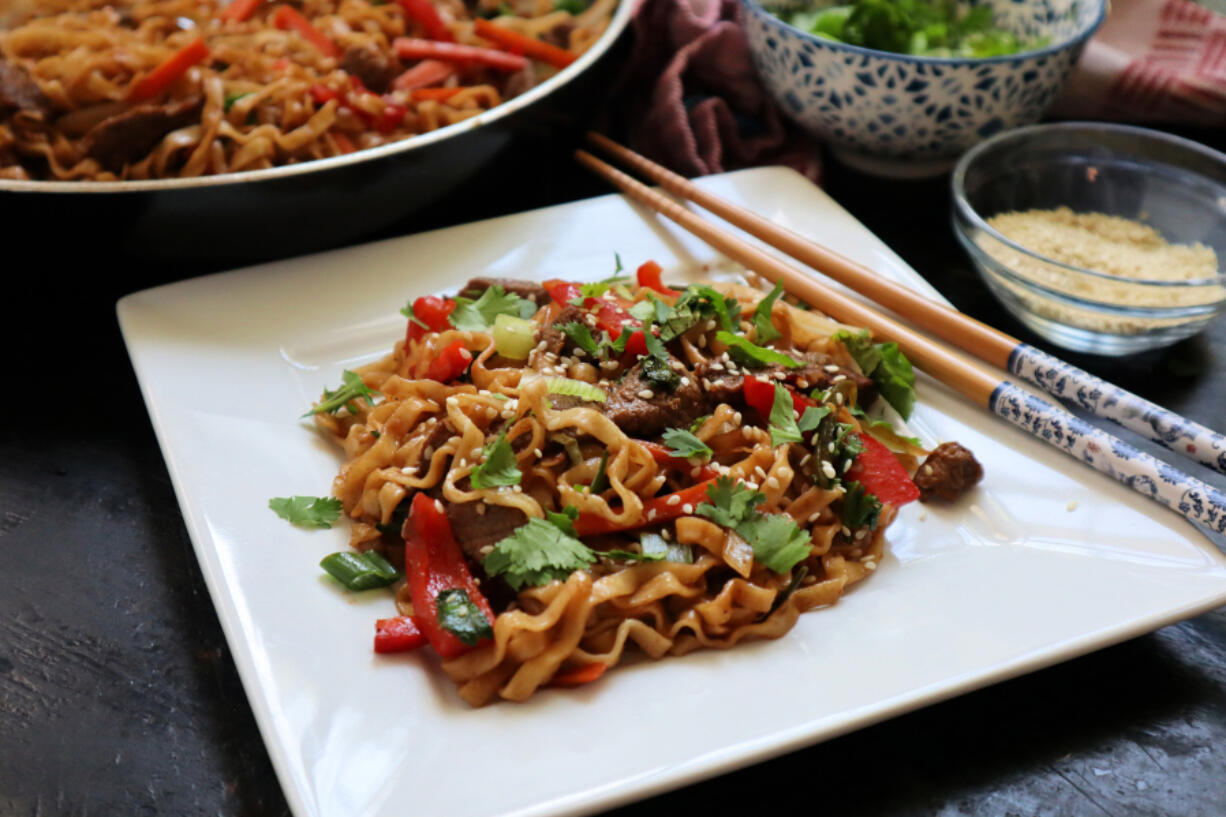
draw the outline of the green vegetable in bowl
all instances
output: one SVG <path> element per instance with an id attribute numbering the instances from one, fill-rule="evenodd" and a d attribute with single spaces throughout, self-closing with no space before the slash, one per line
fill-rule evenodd
<path id="1" fill-rule="evenodd" d="M 780 11 L 779 16 L 791 25 L 821 37 L 853 45 L 890 52 L 929 57 L 985 58 L 1009 55 L 1041 48 L 1049 43 L 1049 38 L 1022 40 L 1012 33 L 994 25 L 991 6 L 981 5 L 960 11 L 957 0 L 857 0 L 851 4 L 823 8 Z"/>

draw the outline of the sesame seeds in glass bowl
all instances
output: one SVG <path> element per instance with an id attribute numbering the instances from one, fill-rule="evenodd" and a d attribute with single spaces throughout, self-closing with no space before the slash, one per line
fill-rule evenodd
<path id="1" fill-rule="evenodd" d="M 1076 351 L 1118 356 L 1168 345 L 1199 332 L 1226 308 L 1226 280 L 1219 263 L 1226 254 L 1226 156 L 1191 141 L 1147 129 L 1097 123 L 1066 123 L 1023 128 L 990 138 L 964 155 L 952 174 L 954 230 L 990 290 L 1015 317 L 1049 342 Z"/>

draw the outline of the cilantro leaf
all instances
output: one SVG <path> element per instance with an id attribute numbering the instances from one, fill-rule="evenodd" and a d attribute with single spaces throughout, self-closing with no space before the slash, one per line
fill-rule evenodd
<path id="1" fill-rule="evenodd" d="M 708 459 L 713 455 L 713 450 L 688 430 L 672 428 L 663 431 L 663 442 L 670 447 L 669 453 L 673 456 L 687 459 L 693 457 Z"/>
<path id="2" fill-rule="evenodd" d="M 537 310 L 536 303 L 505 291 L 501 286 L 493 285 L 483 291 L 476 300 L 460 296 L 455 297 L 456 306 L 448 317 L 452 326 L 462 331 L 487 331 L 493 324 L 498 315 L 503 314 L 529 319 Z"/>
<path id="3" fill-rule="evenodd" d="M 513 449 L 506 439 L 506 430 L 504 429 L 495 441 L 486 445 L 482 450 L 484 460 L 473 469 L 470 475 L 472 487 L 478 490 L 501 486 L 507 486 L 519 484 L 522 478 Z"/>
<path id="4" fill-rule="evenodd" d="M 280 517 L 296 525 L 313 528 L 330 528 L 332 523 L 340 517 L 343 505 L 339 499 L 304 496 L 270 498 L 268 506 Z"/>
<path id="5" fill-rule="evenodd" d="M 807 558 L 811 550 L 811 536 L 797 525 L 791 517 L 784 514 L 757 514 L 737 525 L 736 532 L 752 546 L 755 559 L 777 573 L 786 573 L 799 562 Z"/>
<path id="6" fill-rule="evenodd" d="M 716 340 L 725 345 L 732 360 L 742 366 L 753 369 L 762 368 L 771 364 L 777 364 L 790 368 L 795 368 L 801 366 L 799 362 L 787 355 L 772 349 L 759 346 L 744 338 L 725 331 L 721 331 L 716 333 Z"/>
<path id="7" fill-rule="evenodd" d="M 881 502 L 875 495 L 868 493 L 863 484 L 856 481 L 852 481 L 847 484 L 847 490 L 843 497 L 843 522 L 845 526 L 852 530 L 867 526 L 871 529 L 875 529 L 882 506 Z"/>
<path id="8" fill-rule="evenodd" d="M 771 320 L 773 305 L 783 292 L 783 286 L 781 281 L 776 283 L 770 294 L 761 300 L 755 309 L 751 322 L 755 330 L 755 341 L 759 344 L 767 343 L 782 336 L 782 333 L 775 328 Z"/>
<path id="9" fill-rule="evenodd" d="M 915 401 L 915 375 L 911 364 L 895 342 L 873 344 L 867 329 L 854 335 L 844 329 L 834 335 L 834 339 L 841 341 L 855 360 L 864 374 L 873 379 L 882 398 L 895 408 L 905 420 L 909 417 Z"/>
<path id="10" fill-rule="evenodd" d="M 343 407 L 347 408 L 351 414 L 356 414 L 361 410 L 357 401 L 363 398 L 368 405 L 373 405 L 373 396 L 380 393 L 366 386 L 360 376 L 350 370 L 343 370 L 342 375 L 342 386 L 335 390 L 324 390 L 324 399 L 301 416 L 305 417 L 322 413 L 334 413 Z"/>
<path id="11" fill-rule="evenodd" d="M 639 369 L 640 377 L 654 386 L 667 392 L 671 392 L 680 384 L 680 375 L 672 369 L 669 363 L 669 356 L 661 340 L 650 330 L 644 330 L 644 337 L 648 353 L 648 357 L 641 362 Z"/>
<path id="12" fill-rule="evenodd" d="M 615 269 L 610 277 L 604 280 L 607 283 L 614 283 L 625 278 L 626 277 L 620 275 L 624 270 L 623 264 L 619 253 L 615 252 L 614 254 L 615 260 Z"/>
<path id="13" fill-rule="evenodd" d="M 580 284 L 579 289 L 582 297 L 576 299 L 572 299 L 572 303 L 576 300 L 581 301 L 576 305 L 580 305 L 588 298 L 599 298 L 607 292 L 610 288 L 610 283 L 601 281 Z"/>
<path id="14" fill-rule="evenodd" d="M 614 340 L 609 340 L 607 346 L 614 357 L 622 355 L 629 340 L 633 333 L 629 328 L 623 326 L 620 335 Z"/>
<path id="15" fill-rule="evenodd" d="M 530 518 L 528 523 L 497 543 L 481 564 L 489 576 L 503 576 L 516 592 L 525 586 L 540 586 L 556 579 L 565 580 L 574 570 L 587 569 L 596 559 L 596 554 L 579 540 L 564 533 L 552 523 L 538 518 Z"/>
<path id="16" fill-rule="evenodd" d="M 656 308 L 650 300 L 643 300 L 635 303 L 628 308 L 628 313 L 639 321 L 645 325 L 653 321 L 656 316 Z"/>
<path id="17" fill-rule="evenodd" d="M 776 383 L 774 399 L 769 419 L 769 428 L 772 447 L 787 443 L 802 442 L 802 436 L 794 414 L 794 402 L 790 391 L 784 385 Z"/>
<path id="18" fill-rule="evenodd" d="M 572 505 L 567 505 L 560 514 L 549 510 L 545 511 L 546 519 L 563 533 L 568 536 L 578 538 L 573 524 L 579 515 L 578 509 Z"/>
<path id="19" fill-rule="evenodd" d="M 587 325 L 578 321 L 573 321 L 562 325 L 554 325 L 561 331 L 577 346 L 594 358 L 599 355 L 599 346 Z"/>
<path id="20" fill-rule="evenodd" d="M 707 500 L 695 506 L 695 512 L 724 527 L 734 528 L 742 521 L 754 513 L 757 505 L 765 500 L 765 495 L 750 489 L 744 484 L 726 476 L 720 476 L 707 490 Z"/>
<path id="21" fill-rule="evenodd" d="M 437 618 L 440 626 L 453 634 L 465 645 L 474 646 L 482 639 L 493 639 L 493 631 L 490 621 L 471 599 L 465 589 L 454 588 L 439 592 L 436 598 Z"/>
<path id="22" fill-rule="evenodd" d="M 798 423 L 798 431 L 805 433 L 816 430 L 819 426 L 822 420 L 831 413 L 832 409 L 829 405 L 825 405 L 818 407 L 808 406 Z"/>

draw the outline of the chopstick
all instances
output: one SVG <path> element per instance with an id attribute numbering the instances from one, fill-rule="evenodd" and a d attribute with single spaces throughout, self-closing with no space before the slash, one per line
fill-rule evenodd
<path id="1" fill-rule="evenodd" d="M 670 192 L 694 202 L 718 216 L 957 347 L 1099 417 L 1110 420 L 1174 451 L 1221 472 L 1226 472 L 1226 436 L 1157 405 L 945 305 L 929 299 L 904 286 L 879 276 L 871 269 L 703 189 L 684 178 L 600 134 L 588 132 L 587 140 Z"/>
<path id="2" fill-rule="evenodd" d="M 1074 457 L 1190 519 L 1219 533 L 1226 532 L 1226 494 L 1074 416 L 1063 408 L 1031 394 L 1015 384 L 1001 378 L 904 325 L 824 285 L 806 273 L 779 260 L 689 211 L 681 205 L 583 150 L 575 151 L 575 160 L 649 208 L 675 221 L 717 250 L 771 282 L 781 282 L 787 291 L 845 324 L 867 327 L 877 339 L 893 340 L 914 364 L 979 405 Z"/>

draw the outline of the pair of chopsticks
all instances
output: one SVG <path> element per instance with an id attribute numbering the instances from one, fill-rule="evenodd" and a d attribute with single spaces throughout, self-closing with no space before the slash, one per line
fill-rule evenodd
<path id="1" fill-rule="evenodd" d="M 1218 533 L 1226 532 L 1226 494 L 1076 417 L 1068 411 L 949 351 L 945 346 L 827 286 L 809 274 L 779 260 L 581 149 L 574 156 L 580 163 L 649 208 L 669 218 L 727 256 L 841 322 L 868 328 L 875 338 L 895 341 L 914 364 L 986 409 L 1087 464 Z M 954 310 L 880 277 L 866 267 L 702 189 L 682 177 L 599 134 L 588 133 L 588 141 L 672 193 L 696 203 L 792 257 L 820 271 L 955 346 L 1106 419 L 1110 419 L 1180 453 L 1226 472 L 1226 438 Z"/>

